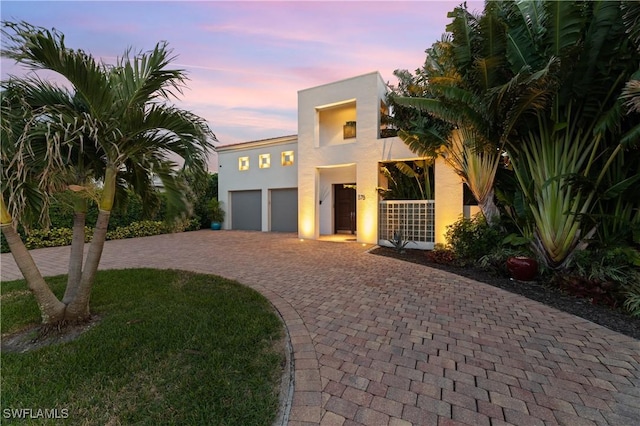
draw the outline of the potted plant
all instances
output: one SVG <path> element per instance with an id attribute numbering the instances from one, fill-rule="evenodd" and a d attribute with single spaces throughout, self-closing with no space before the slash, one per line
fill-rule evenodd
<path id="1" fill-rule="evenodd" d="M 525 247 L 530 246 L 530 239 L 516 234 L 510 234 L 503 240 L 503 244 L 512 246 L 517 254 L 508 257 L 506 261 L 506 267 L 512 279 L 522 281 L 531 281 L 537 277 L 539 265 L 537 261 Z"/>
<path id="2" fill-rule="evenodd" d="M 223 220 L 224 222 L 225 213 L 221 206 L 220 201 L 216 198 L 212 198 L 208 204 L 208 212 L 209 218 L 211 222 L 211 230 L 220 230 Z"/>
<path id="3" fill-rule="evenodd" d="M 527 256 L 512 256 L 507 259 L 506 264 L 509 273 L 513 279 L 521 281 L 532 281 L 537 276 L 538 270 L 538 263 L 534 258 Z"/>

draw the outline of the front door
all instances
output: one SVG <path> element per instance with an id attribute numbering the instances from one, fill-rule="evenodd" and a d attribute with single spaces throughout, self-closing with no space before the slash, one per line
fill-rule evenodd
<path id="1" fill-rule="evenodd" d="M 335 227 L 335 233 L 341 233 L 350 232 L 351 234 L 355 234 L 356 228 L 356 190 L 352 187 L 346 187 L 342 184 L 334 185 L 334 193 L 335 207 L 334 211 L 335 215 L 334 221 Z M 351 184 L 348 186 L 355 186 L 355 184 Z"/>

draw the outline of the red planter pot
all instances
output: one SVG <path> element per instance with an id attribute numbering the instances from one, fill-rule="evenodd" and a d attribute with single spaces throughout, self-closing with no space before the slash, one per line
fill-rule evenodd
<path id="1" fill-rule="evenodd" d="M 536 276 L 538 271 L 538 264 L 536 260 L 528 257 L 520 256 L 515 256 L 507 259 L 506 265 L 509 272 L 512 278 L 517 280 L 524 281 L 529 281 L 533 280 Z"/>

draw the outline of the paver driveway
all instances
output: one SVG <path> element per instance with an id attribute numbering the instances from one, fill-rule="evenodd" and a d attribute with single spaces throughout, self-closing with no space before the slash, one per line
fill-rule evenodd
<path id="1" fill-rule="evenodd" d="M 207 230 L 180 234 L 107 242 L 100 268 L 154 267 L 179 269 L 215 274 L 240 281 L 260 291 L 271 300 L 284 318 L 291 337 L 295 367 L 295 389 L 288 419 L 290 425 L 307 424 L 339 425 L 360 424 L 373 425 L 444 424 L 495 425 L 506 424 L 533 425 L 554 424 L 583 425 L 599 424 L 624 425 L 640 424 L 640 342 L 587 321 L 502 290 L 438 270 L 368 254 L 368 248 L 356 243 L 301 241 L 291 234 Z M 69 248 L 32 250 L 35 260 L 48 275 L 65 273 Z M 2 281 L 21 277 L 9 255 L 2 254 Z"/>

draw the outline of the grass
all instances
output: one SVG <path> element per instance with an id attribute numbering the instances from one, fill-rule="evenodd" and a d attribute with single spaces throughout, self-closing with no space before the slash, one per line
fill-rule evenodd
<path id="1" fill-rule="evenodd" d="M 277 415 L 279 383 L 284 360 L 283 325 L 266 299 L 256 292 L 237 283 L 219 277 L 182 272 L 143 269 L 99 272 L 92 295 L 92 312 L 100 317 L 100 322 L 72 342 L 56 344 L 24 353 L 2 353 L 2 423 L 11 423 L 4 417 L 5 409 L 18 408 L 68 410 L 68 419 L 48 422 L 39 419 L 30 424 L 145 425 L 169 424 L 182 425 L 270 425 Z M 39 314 L 33 298 L 23 281 L 2 283 L 2 334 L 39 322 Z M 65 276 L 47 280 L 57 294 L 63 292 Z"/>

